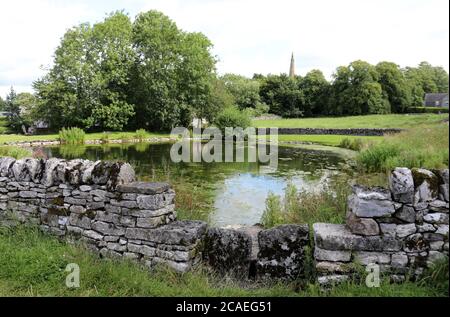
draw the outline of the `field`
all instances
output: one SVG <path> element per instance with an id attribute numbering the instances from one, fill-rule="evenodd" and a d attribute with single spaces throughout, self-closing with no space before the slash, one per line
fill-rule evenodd
<path id="1" fill-rule="evenodd" d="M 409 282 L 399 285 L 389 283 L 383 280 L 380 288 L 370 288 L 355 282 L 348 282 L 336 287 L 331 291 L 323 291 L 315 284 L 310 282 L 302 283 L 256 284 L 250 281 L 235 281 L 218 277 L 206 269 L 201 267 L 189 273 L 179 274 L 161 268 L 149 274 L 147 269 L 130 262 L 100 259 L 79 246 L 63 243 L 34 229 L 19 227 L 13 230 L 0 228 L 0 296 L 167 296 L 173 297 L 184 296 L 252 297 L 271 296 L 393 296 L 397 297 L 418 296 L 448 296 L 448 274 L 418 284 Z M 68 263 L 76 263 L 80 269 L 80 287 L 70 289 L 65 286 L 66 273 L 65 269 Z"/>
<path id="2" fill-rule="evenodd" d="M 388 115 L 373 115 L 363 116 L 341 117 L 308 118 L 300 119 L 259 120 L 253 120 L 251 124 L 255 127 L 267 127 L 290 128 L 340 128 L 344 129 L 349 128 L 403 128 L 405 129 L 415 127 L 418 125 L 438 123 L 447 118 L 448 118 L 448 114 L 393 114 Z"/>
<path id="3" fill-rule="evenodd" d="M 19 142 L 23 141 L 27 142 L 36 141 L 54 141 L 58 140 L 58 134 L 36 135 L 28 136 L 17 134 L 0 134 L 0 144 L 4 144 L 8 142 Z M 107 133 L 86 133 L 86 140 L 99 140 L 104 139 L 106 134 L 109 140 L 120 139 L 131 139 L 135 137 L 136 132 L 109 132 Z M 147 138 L 169 137 L 169 134 L 157 133 L 151 133 L 147 132 Z"/>

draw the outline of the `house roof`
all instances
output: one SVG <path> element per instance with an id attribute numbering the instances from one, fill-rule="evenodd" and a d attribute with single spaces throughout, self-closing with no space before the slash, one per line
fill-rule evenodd
<path id="1" fill-rule="evenodd" d="M 429 93 L 425 95 L 425 102 L 429 102 L 433 103 L 437 101 L 441 101 L 445 98 L 448 98 L 449 94 L 447 93 Z"/>

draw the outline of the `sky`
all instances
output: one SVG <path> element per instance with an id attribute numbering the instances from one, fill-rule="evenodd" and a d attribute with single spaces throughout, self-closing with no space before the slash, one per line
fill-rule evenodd
<path id="1" fill-rule="evenodd" d="M 449 0 L 443 0 L 133 0 L 0 0 L 0 95 L 4 98 L 12 84 L 17 92 L 32 91 L 31 83 L 42 76 L 51 65 L 53 53 L 65 31 L 72 26 L 85 22 L 95 23 L 102 20 L 107 13 L 123 9 L 133 19 L 140 12 L 155 9 L 161 11 L 175 21 L 180 29 L 191 32 L 203 32 L 214 44 L 213 53 L 218 59 L 217 69 L 219 74 L 232 73 L 251 76 L 255 73 L 270 74 L 288 73 L 292 51 L 296 61 L 296 74 L 303 75 L 313 69 L 321 69 L 329 79 L 336 67 L 361 59 L 374 64 L 385 60 L 394 62 L 402 66 L 415 66 L 423 60 L 449 70 Z"/>

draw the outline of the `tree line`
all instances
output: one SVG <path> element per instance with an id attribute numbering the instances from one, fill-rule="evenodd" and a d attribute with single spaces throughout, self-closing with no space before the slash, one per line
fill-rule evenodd
<path id="1" fill-rule="evenodd" d="M 329 82 L 320 70 L 314 70 L 303 76 L 289 77 L 285 74 L 267 76 L 256 74 L 251 78 L 233 74 L 218 76 L 215 66 L 217 59 L 211 52 L 212 44 L 207 37 L 200 33 L 185 32 L 166 16 L 158 11 L 149 11 L 138 15 L 133 22 L 124 12 L 115 12 L 109 15 L 101 22 L 91 25 L 85 22 L 66 31 L 55 53 L 52 66 L 44 76 L 33 83 L 35 94 L 10 92 L 5 101 L 0 99 L 0 108 L 9 113 L 8 119 L 13 130 L 20 131 L 38 121 L 47 123 L 54 131 L 64 127 L 78 127 L 88 130 L 129 130 L 142 128 L 154 131 L 166 131 L 176 126 L 189 126 L 194 117 L 205 118 L 212 123 L 218 117 L 238 112 L 245 116 L 255 116 L 265 113 L 271 113 L 285 117 L 298 117 L 403 113 L 414 107 L 422 106 L 425 93 L 448 91 L 448 73 L 442 68 L 423 62 L 416 67 L 401 68 L 394 63 L 384 62 L 374 65 L 361 61 L 355 61 L 346 66 L 338 67 Z"/>

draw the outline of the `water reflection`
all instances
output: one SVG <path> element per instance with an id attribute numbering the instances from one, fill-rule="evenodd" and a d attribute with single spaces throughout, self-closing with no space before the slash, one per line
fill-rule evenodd
<path id="1" fill-rule="evenodd" d="M 116 144 L 85 146 L 65 146 L 51 147 L 44 149 L 49 157 L 60 157 L 69 159 L 78 158 L 83 158 L 91 160 L 115 160 L 126 161 L 133 165 L 139 179 L 151 180 L 163 176 L 171 175 L 176 180 L 179 176 L 185 181 L 195 184 L 206 183 L 216 189 L 214 208 L 210 218 L 213 225 L 245 224 L 249 225 L 259 222 L 265 206 L 265 199 L 270 191 L 276 194 L 282 194 L 287 182 L 291 181 L 300 189 L 309 191 L 318 189 L 327 183 L 333 176 L 337 174 L 340 166 L 346 162 L 340 154 L 329 151 L 319 151 L 310 149 L 287 147 L 280 147 L 278 167 L 275 171 L 266 164 L 245 162 L 222 163 L 173 163 L 170 158 L 170 152 L 171 144 L 155 144 L 142 143 L 138 144 Z"/>

